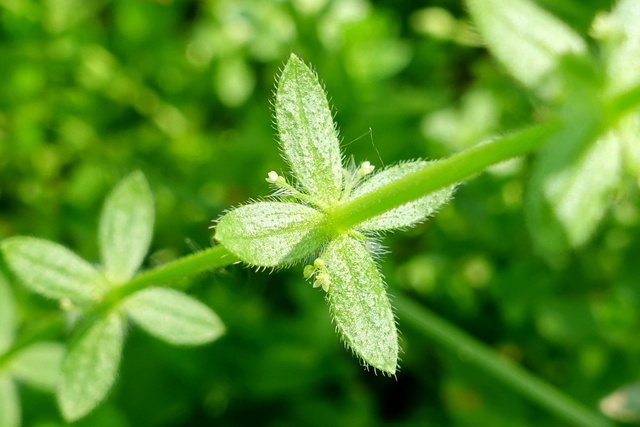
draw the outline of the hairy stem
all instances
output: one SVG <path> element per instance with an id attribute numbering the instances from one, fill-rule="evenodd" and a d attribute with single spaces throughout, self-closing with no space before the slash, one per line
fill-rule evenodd
<path id="1" fill-rule="evenodd" d="M 453 353 L 457 357 L 474 366 L 515 391 L 573 425 L 589 427 L 605 427 L 614 425 L 599 414 L 585 407 L 543 380 L 531 374 L 509 360 L 502 357 L 489 347 L 476 340 L 445 320 L 440 318 L 423 307 L 400 295 L 396 295 L 394 302 L 398 311 L 400 322 L 405 322 L 411 325 L 422 334 Z"/>

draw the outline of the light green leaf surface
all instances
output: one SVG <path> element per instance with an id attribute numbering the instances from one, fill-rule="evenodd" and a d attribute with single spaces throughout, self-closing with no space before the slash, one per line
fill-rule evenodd
<path id="1" fill-rule="evenodd" d="M 20 427 L 21 423 L 21 410 L 19 398 L 14 382 L 8 377 L 0 373 L 0 427 Z"/>
<path id="2" fill-rule="evenodd" d="M 17 236 L 6 239 L 0 245 L 4 253 L 6 262 L 17 278 L 26 286 L 33 291 L 48 297 L 58 299 L 63 299 L 67 298 L 77 303 L 89 302 L 101 295 L 105 289 L 105 279 L 93 266 L 63 246 L 46 240 L 30 237 Z"/>
<path id="3" fill-rule="evenodd" d="M 450 186 L 408 203 L 365 221 L 357 226 L 358 230 L 387 230 L 410 226 L 421 221 L 434 214 L 439 209 L 451 200 L 455 186 Z M 350 199 L 354 199 L 363 195 L 374 191 L 397 180 L 427 167 L 432 162 L 422 161 L 413 161 L 392 166 L 378 172 L 360 185 L 352 192 Z"/>
<path id="4" fill-rule="evenodd" d="M 13 297 L 9 283 L 5 276 L 3 271 L 0 271 L 0 354 L 2 354 L 10 347 L 14 340 L 16 324 L 15 317 L 15 310 Z"/>
<path id="5" fill-rule="evenodd" d="M 73 421 L 84 416 L 97 406 L 106 396 L 116 378 L 120 362 L 124 336 L 124 325 L 121 313 L 113 312 L 103 318 L 98 320 L 82 333 L 71 345 L 62 367 L 62 376 L 57 395 L 60 408 L 64 417 L 68 421 Z"/>
<path id="6" fill-rule="evenodd" d="M 398 342 L 395 320 L 382 278 L 363 241 L 343 234 L 330 242 L 322 256 L 329 278 L 328 300 L 331 312 L 338 331 L 347 345 L 365 362 L 373 367 L 390 374 L 394 374 L 397 366 Z"/>
<path id="7" fill-rule="evenodd" d="M 15 378 L 36 388 L 49 391 L 54 391 L 58 384 L 62 363 L 65 353 L 65 348 L 62 344 L 53 342 L 40 342 L 26 348 L 17 354 L 11 363 L 9 369 Z"/>
<path id="8" fill-rule="evenodd" d="M 150 288 L 136 293 L 125 301 L 123 307 L 134 322 L 151 334 L 174 345 L 200 345 L 214 340 L 224 333 L 224 326 L 218 317 L 209 307 L 179 291 L 165 288 Z"/>
<path id="9" fill-rule="evenodd" d="M 481 35 L 495 56 L 515 78 L 544 97 L 556 95 L 557 90 L 556 83 L 548 80 L 553 70 L 557 67 L 561 56 L 572 53 L 581 55 L 587 53 L 586 45 L 582 38 L 563 22 L 530 0 L 467 0 L 468 8 Z"/>
<path id="10" fill-rule="evenodd" d="M 611 92 L 617 94 L 640 83 L 640 2 L 636 0 L 623 0 L 617 2 L 611 14 L 609 26 L 611 33 L 607 39 L 609 51 L 607 62 L 608 81 Z M 640 114 L 635 114 L 621 121 L 617 132 L 623 148 L 623 158 L 628 169 L 633 173 L 640 177 Z"/>
<path id="11" fill-rule="evenodd" d="M 553 167 L 560 164 L 560 153 L 556 150 L 551 150 L 554 140 L 542 149 L 533 172 L 527 198 L 527 213 L 532 234 L 541 253 L 551 256 L 563 252 L 569 247 L 580 247 L 591 237 L 604 214 L 611 204 L 613 193 L 620 181 L 621 173 L 620 145 L 618 139 L 612 132 L 600 138 L 573 161 L 565 163 L 563 167 Z M 562 143 L 567 141 L 555 141 Z"/>
<path id="12" fill-rule="evenodd" d="M 258 202 L 237 208 L 224 215 L 216 226 L 215 238 L 231 252 L 243 261 L 251 265 L 267 267 L 293 263 L 319 248 L 328 237 L 323 227 L 324 214 L 310 207 L 296 203 L 270 202 Z"/>
<path id="13" fill-rule="evenodd" d="M 292 54 L 283 71 L 278 83 L 275 106 L 275 115 L 282 149 L 295 175 L 303 187 L 315 198 L 327 205 L 340 198 L 343 176 L 338 137 L 326 96 L 315 74 L 296 56 Z"/>
<path id="14" fill-rule="evenodd" d="M 102 262 L 105 274 L 109 280 L 115 283 L 123 283 L 132 277 L 139 268 L 148 251 L 153 232 L 154 216 L 154 201 L 146 180 L 142 172 L 135 172 L 122 180 L 107 198 L 100 220 L 99 231 L 99 239 Z"/>

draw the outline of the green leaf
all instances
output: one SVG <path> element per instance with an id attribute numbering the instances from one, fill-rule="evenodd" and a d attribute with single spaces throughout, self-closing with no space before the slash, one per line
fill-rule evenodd
<path id="1" fill-rule="evenodd" d="M 553 97 L 558 91 L 557 82 L 549 80 L 563 55 L 570 54 L 586 55 L 587 50 L 586 45 L 580 36 L 564 23 L 531 1 L 525 0 L 466 0 L 469 10 L 479 31 L 493 53 L 512 75 L 526 86 L 537 91 L 542 97 Z"/>
<path id="2" fill-rule="evenodd" d="M 9 283 L 5 276 L 3 271 L 0 271 L 0 354 L 2 354 L 10 347 L 14 340 L 16 326 L 15 322 L 15 310 L 13 297 Z"/>
<path id="3" fill-rule="evenodd" d="M 73 421 L 82 417 L 91 411 L 103 400 L 115 381 L 119 366 L 124 338 L 124 324 L 120 313 L 113 312 L 102 318 L 97 320 L 81 333 L 71 345 L 62 366 L 62 377 L 59 385 L 57 397 L 64 418 L 68 421 Z"/>
<path id="4" fill-rule="evenodd" d="M 278 83 L 275 106 L 275 113 L 281 145 L 286 158 L 300 183 L 314 198 L 327 205 L 339 199 L 342 188 L 343 173 L 337 133 L 325 93 L 318 81 L 317 76 L 296 56 L 292 54 L 283 71 Z"/>
<path id="5" fill-rule="evenodd" d="M 328 300 L 335 324 L 345 343 L 366 363 L 382 371 L 392 374 L 396 372 L 398 353 L 398 341 L 395 320 L 382 278 L 363 241 L 343 234 L 330 242 L 322 256 L 329 277 Z"/>
<path id="6" fill-rule="evenodd" d="M 612 93 L 617 94 L 640 84 L 640 24 L 640 3 L 636 0 L 623 0 L 618 2 L 611 13 L 609 25 L 611 32 L 605 41 L 608 49 L 607 63 L 607 69 L 609 88 Z M 623 156 L 627 169 L 636 175 L 640 177 L 640 114 L 635 114 L 626 118 L 619 124 L 618 131 L 623 150 Z"/>
<path id="7" fill-rule="evenodd" d="M 610 205 L 614 190 L 619 186 L 621 175 L 620 144 L 614 134 L 608 133 L 574 158 L 564 148 L 570 144 L 568 139 L 557 137 L 544 146 L 535 164 L 527 197 L 526 211 L 530 228 L 536 244 L 542 254 L 552 256 L 562 253 L 569 247 L 578 247 L 586 243 L 593 233 Z"/>
<path id="8" fill-rule="evenodd" d="M 21 423 L 21 412 L 19 397 L 14 383 L 9 377 L 3 376 L 0 372 L 0 427 L 20 427 Z"/>
<path id="9" fill-rule="evenodd" d="M 11 362 L 9 369 L 15 378 L 36 388 L 49 391 L 54 391 L 58 384 L 62 363 L 65 353 L 65 348 L 62 344 L 53 342 L 40 342 L 30 346 L 18 353 Z"/>
<path id="10" fill-rule="evenodd" d="M 451 200 L 456 186 L 450 186 L 413 201 L 369 219 L 358 225 L 357 230 L 387 230 L 410 226 L 426 219 Z M 374 191 L 401 178 L 428 167 L 433 162 L 421 161 L 412 161 L 389 167 L 375 174 L 358 186 L 351 194 L 350 199 L 354 199 L 363 195 Z"/>
<path id="11" fill-rule="evenodd" d="M 200 345 L 214 340 L 224 333 L 224 326 L 218 317 L 209 307 L 179 291 L 165 288 L 150 288 L 136 293 L 127 299 L 123 305 L 126 312 L 137 324 L 151 334 L 174 345 Z"/>
<path id="12" fill-rule="evenodd" d="M 310 207 L 296 203 L 274 202 L 259 202 L 236 208 L 222 217 L 216 227 L 215 238 L 231 252 L 243 261 L 251 265 L 268 267 L 289 264 L 306 256 L 320 247 L 327 238 L 327 234 L 324 228 L 324 214 Z"/>
<path id="13" fill-rule="evenodd" d="M 154 203 L 152 195 L 144 175 L 140 172 L 134 172 L 120 182 L 107 198 L 100 220 L 99 233 L 99 239 L 103 268 L 108 279 L 117 284 L 125 282 L 131 278 L 139 268 L 148 251 L 153 232 L 154 214 Z"/>
<path id="14" fill-rule="evenodd" d="M 4 253 L 7 264 L 18 279 L 26 286 L 33 291 L 54 299 L 69 299 L 77 303 L 90 302 L 99 297 L 105 289 L 106 285 L 104 277 L 90 264 L 63 246 L 46 240 L 30 237 L 17 236 L 6 239 L 0 245 Z"/>

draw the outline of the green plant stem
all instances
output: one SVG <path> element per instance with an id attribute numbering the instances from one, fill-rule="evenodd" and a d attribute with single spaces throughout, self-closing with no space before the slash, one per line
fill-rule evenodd
<path id="1" fill-rule="evenodd" d="M 574 425 L 589 427 L 607 427 L 614 426 L 611 422 L 596 412 L 590 410 L 539 378 L 531 374 L 509 360 L 500 356 L 489 347 L 479 342 L 445 320 L 440 318 L 423 307 L 400 295 L 396 295 L 394 302 L 398 311 L 400 322 L 410 324 L 421 333 L 447 349 L 466 362 L 472 365 L 546 409 Z"/>
<path id="2" fill-rule="evenodd" d="M 483 171 L 488 167 L 502 161 L 525 154 L 544 143 L 560 126 L 560 121 L 553 121 L 548 123 L 530 128 L 509 136 L 478 145 L 454 155 L 427 168 L 407 176 L 394 182 L 346 203 L 337 206 L 329 212 L 329 220 L 333 228 L 338 231 L 345 231 L 370 218 L 444 187 L 455 184 Z"/>
<path id="3" fill-rule="evenodd" d="M 237 257 L 229 252 L 222 246 L 216 246 L 204 250 L 178 259 L 169 263 L 147 271 L 142 272 L 127 283 L 110 291 L 104 298 L 106 304 L 113 305 L 137 291 L 150 286 L 159 286 L 210 270 L 224 267 L 240 261 Z"/>

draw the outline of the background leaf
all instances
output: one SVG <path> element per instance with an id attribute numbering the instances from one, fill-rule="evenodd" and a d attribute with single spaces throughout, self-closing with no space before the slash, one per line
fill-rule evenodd
<path id="1" fill-rule="evenodd" d="M 215 232 L 215 239 L 246 263 L 258 266 L 273 266 L 289 264 L 306 256 L 320 247 L 327 237 L 322 225 L 325 215 L 319 211 L 298 203 L 270 202 L 259 202 L 239 207 L 225 214 L 217 224 Z"/>
<path id="2" fill-rule="evenodd" d="M 0 354 L 4 353 L 11 345 L 14 339 L 16 324 L 14 302 L 12 292 L 8 281 L 3 271 L 0 269 Z"/>
<path id="3" fill-rule="evenodd" d="M 360 230 L 388 230 L 396 228 L 407 227 L 424 220 L 434 214 L 452 198 L 456 186 L 450 186 L 372 218 L 363 222 L 356 227 Z M 354 199 L 410 174 L 416 172 L 429 166 L 433 162 L 421 161 L 411 161 L 388 167 L 376 173 L 352 191 L 350 199 Z"/>
<path id="4" fill-rule="evenodd" d="M 296 56 L 292 53 L 278 81 L 276 96 L 275 113 L 281 147 L 295 175 L 303 187 L 314 197 L 326 204 L 338 200 L 341 194 L 343 176 L 341 158 L 337 133 L 325 93 L 319 83 L 316 75 Z"/>
<path id="5" fill-rule="evenodd" d="M 224 326 L 218 317 L 209 307 L 179 291 L 165 288 L 151 288 L 136 293 L 123 303 L 123 307 L 134 322 L 151 334 L 174 345 L 200 345 L 214 340 L 224 333 Z"/>
<path id="6" fill-rule="evenodd" d="M 48 297 L 58 299 L 63 299 L 67 298 L 77 303 L 88 302 L 98 297 L 105 288 L 105 281 L 103 276 L 91 265 L 63 246 L 46 240 L 30 237 L 17 236 L 7 239 L 0 243 L 8 266 L 24 285 L 33 291 Z"/>
<path id="7" fill-rule="evenodd" d="M 385 287 L 376 266 L 363 242 L 349 236 L 343 235 L 330 242 L 322 255 L 330 280 L 328 295 L 329 306 L 337 329 L 344 341 L 363 361 L 377 369 L 393 375 L 396 371 L 398 352 L 398 341 L 395 321 Z"/>
<path id="8" fill-rule="evenodd" d="M 121 314 L 117 312 L 112 312 L 103 318 L 96 321 L 80 334 L 70 346 L 62 367 L 62 376 L 57 395 L 60 408 L 65 419 L 69 421 L 74 421 L 84 416 L 92 410 L 104 399 L 115 381 L 120 363 L 124 336 L 124 325 Z"/>
<path id="9" fill-rule="evenodd" d="M 0 427 L 19 427 L 21 424 L 21 411 L 19 397 L 14 382 L 2 373 L 0 373 Z"/>
<path id="10" fill-rule="evenodd" d="M 584 55 L 587 49 L 583 40 L 570 27 L 534 2 L 527 0 L 467 0 L 468 8 L 481 35 L 495 56 L 515 78 L 544 97 L 557 95 L 559 88 L 557 79 L 550 73 L 557 68 L 562 56 L 570 53 Z"/>
<path id="11" fill-rule="evenodd" d="M 62 363 L 65 353 L 65 348 L 62 344 L 54 342 L 38 342 L 19 352 L 11 362 L 9 370 L 15 378 L 34 387 L 49 391 L 54 391 L 58 384 Z"/>
<path id="12" fill-rule="evenodd" d="M 154 205 L 153 198 L 144 175 L 140 172 L 136 172 L 123 179 L 107 198 L 100 220 L 99 233 L 99 239 L 103 268 L 108 279 L 117 284 L 125 282 L 135 274 L 147 254 L 153 233 L 154 215 Z"/>

